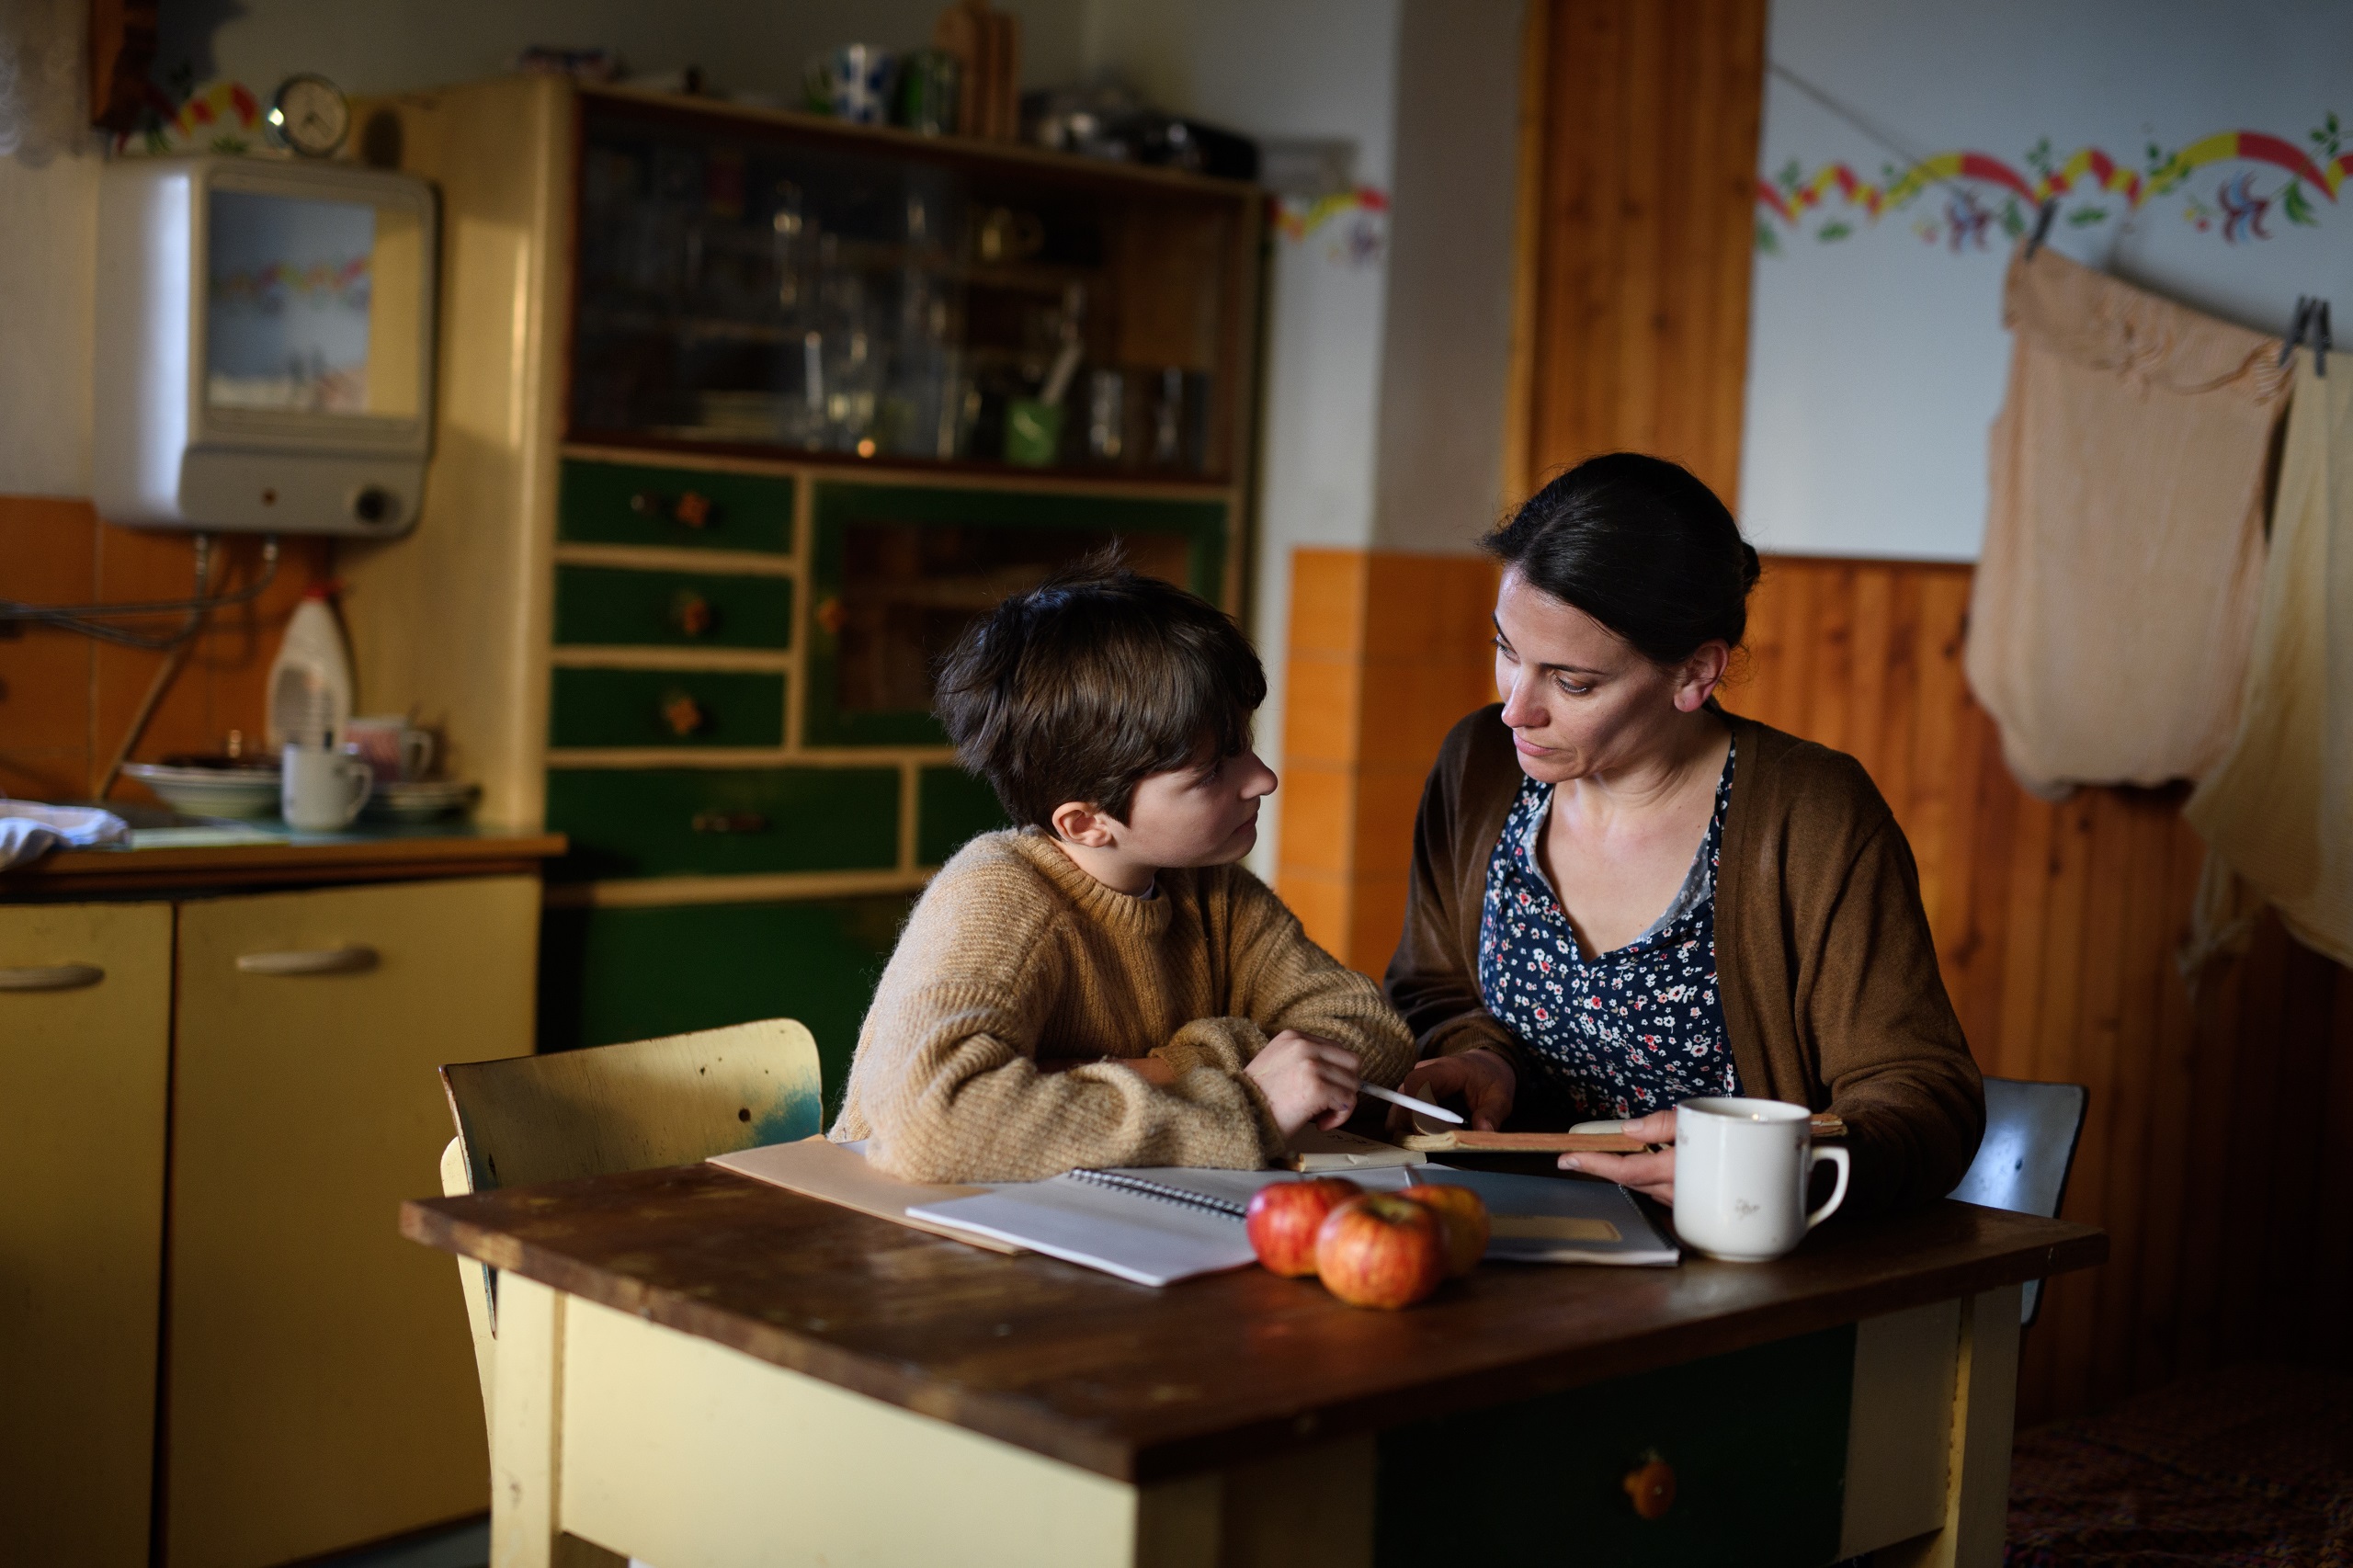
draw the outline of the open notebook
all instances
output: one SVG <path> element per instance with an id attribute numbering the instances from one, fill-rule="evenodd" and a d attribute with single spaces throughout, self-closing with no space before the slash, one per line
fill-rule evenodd
<path id="1" fill-rule="evenodd" d="M 1052 1256 L 1153 1286 L 1251 1263 L 1255 1259 L 1242 1222 L 1248 1200 L 1263 1186 L 1287 1177 L 1278 1173 L 1146 1168 L 1072 1172 L 1047 1181 L 1001 1187 L 986 1194 L 910 1207 L 910 1218 Z M 1663 1266 L 1677 1264 L 1679 1255 L 1625 1189 L 1602 1182 L 1426 1166 L 1356 1171 L 1349 1177 L 1368 1188 L 1398 1188 L 1420 1181 L 1468 1186 L 1486 1201 L 1493 1229 L 1487 1260 Z"/>

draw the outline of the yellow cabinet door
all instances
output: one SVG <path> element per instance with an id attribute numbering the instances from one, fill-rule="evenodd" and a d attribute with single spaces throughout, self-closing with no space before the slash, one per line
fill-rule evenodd
<path id="1" fill-rule="evenodd" d="M 540 885 L 535 878 L 507 876 L 230 897 L 180 905 L 165 1406 L 165 1562 L 168 1568 L 259 1568 L 476 1513 L 487 1506 L 488 1472 L 483 1415 L 465 1313 L 447 1258 L 397 1235 L 398 1202 L 438 1191 L 438 1155 L 453 1131 L 437 1065 L 530 1051 Z"/>
<path id="2" fill-rule="evenodd" d="M 0 1560 L 30 1562 L 142 1566 L 148 1556 L 164 1201 L 173 908 L 160 903 L 0 906 Z"/>

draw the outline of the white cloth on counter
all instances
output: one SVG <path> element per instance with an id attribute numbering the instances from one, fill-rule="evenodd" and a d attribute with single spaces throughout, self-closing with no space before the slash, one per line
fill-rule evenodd
<path id="1" fill-rule="evenodd" d="M 122 818 L 99 808 L 61 807 L 0 797 L 0 872 L 35 860 L 58 845 L 83 847 L 128 843 L 131 830 Z"/>
<path id="2" fill-rule="evenodd" d="M 2340 358 L 2334 375 L 2318 377 L 2308 356 L 2301 356 L 2272 519 L 2270 551 L 2239 722 L 2230 750 L 2206 776 L 2183 810 L 2210 847 L 2185 963 L 2191 970 L 2219 952 L 2243 949 L 2254 914 L 2268 901 L 2297 940 L 2340 963 L 2353 964 L 2353 367 Z"/>
<path id="3" fill-rule="evenodd" d="M 2006 400 L 1991 431 L 1987 528 L 1970 607 L 1964 665 L 1971 688 L 1999 725 L 2006 759 L 2024 788 L 2047 799 L 2062 798 L 2076 784 L 2157 785 L 2202 776 L 2227 750 L 2235 727 L 2261 588 L 2266 472 L 2290 382 L 2279 340 L 2214 319 L 2045 251 L 2010 262 L 2003 309 L 2015 343 Z"/>

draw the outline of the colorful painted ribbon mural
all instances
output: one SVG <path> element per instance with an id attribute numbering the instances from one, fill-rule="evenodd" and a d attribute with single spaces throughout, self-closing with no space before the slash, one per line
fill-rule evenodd
<path id="1" fill-rule="evenodd" d="M 1793 159 L 1773 176 L 1757 181 L 1759 249 L 1778 254 L 1783 233 L 1799 233 L 1807 214 L 1820 208 L 1826 219 L 1812 232 L 1824 243 L 1847 238 L 1856 227 L 1828 207 L 1834 199 L 1870 222 L 1904 208 L 1934 186 L 1954 193 L 1943 214 L 1915 222 L 1914 231 L 1931 244 L 1946 240 L 1954 250 L 1984 246 L 1987 231 L 1997 224 L 2008 235 L 2023 233 L 2032 212 L 2049 199 L 2077 199 L 2066 221 L 2076 227 L 2105 222 L 2112 210 L 2095 204 L 2102 196 L 2119 199 L 2128 216 L 2159 197 L 2183 192 L 2183 218 L 2202 233 L 2218 227 L 2227 243 L 2273 237 L 2265 223 L 2274 205 L 2292 223 L 2313 225 L 2319 220 L 2306 189 L 2316 190 L 2332 205 L 2353 168 L 2353 151 L 2343 151 L 2339 118 L 2333 113 L 2299 145 L 2286 138 L 2252 131 L 2218 131 L 2168 153 L 2151 143 L 2143 169 L 2128 168 L 2099 147 L 2081 147 L 2063 162 L 2054 161 L 2047 138 L 2024 159 L 2033 177 L 1990 153 L 1962 150 L 1938 153 L 1902 171 L 1887 166 L 1885 186 L 1864 180 L 1845 162 L 1824 165 L 1807 177 Z M 2185 187 L 2197 170 L 2225 163 L 2255 164 L 2284 171 L 2288 183 L 2268 194 L 2257 188 L 2253 170 L 2235 170 L 2220 183 L 2211 206 Z M 1978 187 L 2001 192 L 1999 208 L 1985 207 Z"/>

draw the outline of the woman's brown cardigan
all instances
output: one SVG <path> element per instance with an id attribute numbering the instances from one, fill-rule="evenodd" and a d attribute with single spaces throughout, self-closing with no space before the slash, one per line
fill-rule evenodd
<path id="1" fill-rule="evenodd" d="M 1942 983 L 1907 840 L 1863 767 L 1849 756 L 1729 714 L 1736 746 L 1734 774 L 1714 896 L 1716 960 L 1726 1029 L 1744 1093 L 1835 1112 L 1845 1119 L 1854 1170 L 1847 1210 L 1867 1213 L 1924 1202 L 1948 1193 L 1965 1172 L 1984 1131 L 1983 1084 Z M 1468 716 L 1451 731 L 1426 785 L 1417 819 L 1404 931 L 1384 987 L 1429 1057 L 1490 1047 L 1512 1061 L 1526 1101 L 1540 1081 L 1522 1043 L 1484 1007 L 1476 981 L 1483 899 L 1490 858 L 1523 778 L 1498 705 Z"/>

